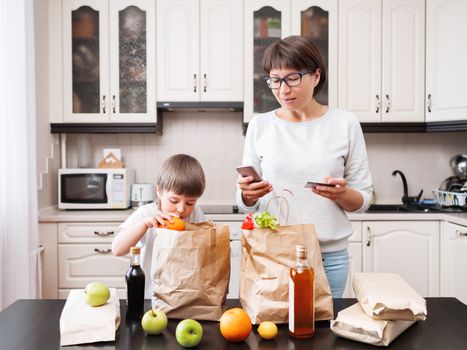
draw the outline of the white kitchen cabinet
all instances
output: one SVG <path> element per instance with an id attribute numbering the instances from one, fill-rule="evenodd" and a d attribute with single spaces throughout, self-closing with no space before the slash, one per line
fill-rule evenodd
<path id="1" fill-rule="evenodd" d="M 346 298 L 354 298 L 355 296 L 352 286 L 353 277 L 355 273 L 362 272 L 362 223 L 357 221 L 352 221 L 353 235 L 349 239 L 349 244 L 348 248 L 349 256 L 349 268 L 347 282 L 344 290 L 343 297 Z"/>
<path id="2" fill-rule="evenodd" d="M 157 69 L 158 73 L 157 88 L 157 97 L 159 101 L 243 101 L 243 86 L 241 78 L 243 74 L 243 17 L 241 1 L 219 0 L 157 0 Z"/>
<path id="3" fill-rule="evenodd" d="M 43 298 L 58 298 L 66 297 L 70 289 L 76 288 L 84 289 L 89 282 L 99 281 L 105 283 L 110 287 L 117 288 L 120 297 L 123 297 L 126 290 L 125 274 L 129 267 L 130 260 L 128 256 L 117 257 L 111 254 L 111 243 L 114 236 L 118 233 L 120 223 L 106 222 L 75 222 L 68 223 L 39 223 L 40 244 L 44 247 L 42 255 L 42 292 Z"/>
<path id="4" fill-rule="evenodd" d="M 467 94 L 466 90 L 467 72 L 467 39 L 467 0 L 427 0 L 426 35 L 426 63 L 427 67 L 426 74 L 426 118 L 427 122 L 438 121 L 467 120 Z"/>
<path id="5" fill-rule="evenodd" d="M 47 299 L 57 299 L 58 281 L 57 277 L 58 275 L 58 257 L 57 250 L 58 236 L 57 232 L 58 228 L 56 223 L 39 223 L 39 241 L 42 249 L 41 254 L 41 274 L 40 272 L 41 280 L 42 298 Z"/>
<path id="6" fill-rule="evenodd" d="M 442 228 L 441 243 L 441 260 L 440 264 L 441 268 L 441 290 L 440 292 L 442 297 L 455 297 L 467 305 L 467 280 L 465 272 L 465 268 L 467 265 L 467 226 L 463 226 L 444 221 Z"/>
<path id="7" fill-rule="evenodd" d="M 155 40 L 155 2 L 150 0 L 73 0 L 62 2 L 63 60 L 63 123 L 152 123 L 157 121 L 156 109 Z M 54 6 L 58 6 L 54 0 Z"/>
<path id="8" fill-rule="evenodd" d="M 339 2 L 339 107 L 354 112 L 361 122 L 424 122 L 424 93 L 425 51 L 424 41 L 425 17 L 425 2 L 421 0 L 347 0 Z"/>
<path id="9" fill-rule="evenodd" d="M 439 221 L 372 221 L 363 223 L 363 272 L 375 272 L 396 273 L 400 275 L 419 293 L 425 297 L 439 297 L 440 267 L 439 249 L 440 245 L 439 238 Z"/>
<path id="10" fill-rule="evenodd" d="M 244 17 L 245 36 L 244 57 L 245 66 L 244 85 L 244 121 L 249 122 L 255 115 L 273 110 L 280 107 L 264 79 L 266 74 L 262 67 L 262 59 L 264 51 L 271 44 L 290 35 L 299 35 L 311 37 L 318 47 L 325 61 L 327 67 L 328 79 L 322 90 L 316 97 L 321 104 L 337 107 L 337 27 L 338 21 L 337 8 L 337 0 L 328 1 L 314 0 L 285 1 L 281 0 L 255 0 L 245 2 Z"/>

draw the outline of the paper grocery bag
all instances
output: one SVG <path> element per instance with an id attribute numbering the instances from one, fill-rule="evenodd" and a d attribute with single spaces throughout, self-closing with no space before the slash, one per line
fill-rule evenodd
<path id="1" fill-rule="evenodd" d="M 413 324 L 416 322 L 414 321 L 399 320 L 391 321 L 377 320 L 373 319 L 366 314 L 358 303 L 357 303 L 339 312 L 337 318 L 331 321 L 331 329 L 336 335 L 353 340 L 374 345 L 383 346 L 388 346 L 392 341 Z"/>
<path id="2" fill-rule="evenodd" d="M 353 288 L 357 298 L 361 306 L 367 315 L 375 319 L 388 320 L 425 320 L 427 315 L 426 300 L 417 293 L 400 275 L 393 273 L 356 273 L 353 278 Z"/>
<path id="3" fill-rule="evenodd" d="M 289 270 L 296 262 L 296 254 L 295 250 L 297 244 L 305 244 L 307 248 L 307 254 L 309 265 L 314 269 L 315 277 L 315 320 L 330 320 L 333 316 L 333 302 L 330 287 L 324 271 L 320 249 L 314 225 L 310 224 L 300 224 L 302 225 L 280 226 L 277 230 L 265 229 L 242 230 L 242 263 L 240 287 L 240 298 L 241 304 L 250 317 L 253 324 L 258 324 L 264 321 L 271 321 L 277 323 L 288 323 Z"/>
<path id="4" fill-rule="evenodd" d="M 61 314 L 60 319 L 60 345 L 63 346 L 78 344 L 91 343 L 105 341 L 114 341 L 116 336 L 116 332 L 120 324 L 120 306 L 118 296 L 115 288 L 110 288 L 110 297 L 106 304 L 96 307 L 92 307 L 86 303 L 83 289 L 71 290 Z M 37 347 L 40 348 L 40 343 Z"/>
<path id="5" fill-rule="evenodd" d="M 186 231 L 176 231 L 165 229 L 159 229 L 154 242 L 151 273 L 153 289 L 152 307 L 162 309 L 171 318 L 181 319 L 190 318 L 200 320 L 219 320 L 223 312 L 223 307 L 227 294 L 230 275 L 230 234 L 229 225 L 215 225 L 212 221 L 194 224 L 186 223 Z"/>

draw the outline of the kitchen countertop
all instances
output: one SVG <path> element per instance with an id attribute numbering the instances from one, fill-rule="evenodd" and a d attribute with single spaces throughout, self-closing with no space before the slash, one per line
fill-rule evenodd
<path id="1" fill-rule="evenodd" d="M 130 215 L 134 212 L 134 209 L 120 210 L 60 210 L 56 207 L 49 207 L 39 210 L 39 222 L 43 223 L 48 222 L 122 222 Z M 355 221 L 424 221 L 437 220 L 446 221 L 461 225 L 467 226 L 467 213 L 452 213 L 430 212 L 426 213 L 420 212 L 396 212 L 392 213 L 348 213 L 349 219 Z M 242 221 L 246 215 L 242 213 L 240 214 L 205 214 L 210 219 L 216 221 Z"/>
<path id="2" fill-rule="evenodd" d="M 60 340 L 59 321 L 65 300 L 18 300 L 0 313 L 0 346 L 1 350 L 58 349 Z M 427 320 L 414 324 L 391 343 L 388 349 L 419 350 L 458 350 L 465 349 L 467 342 L 467 306 L 454 298 L 426 298 L 428 315 Z M 272 341 L 261 340 L 256 330 L 256 325 L 248 338 L 241 343 L 229 343 L 220 334 L 218 322 L 201 322 L 203 326 L 203 341 L 194 349 L 296 349 L 337 349 L 341 350 L 364 349 L 375 350 L 377 347 L 337 337 L 330 330 L 328 321 L 316 322 L 315 334 L 312 338 L 298 340 L 288 336 L 287 325 L 280 325 L 278 336 Z M 121 299 L 120 304 L 122 319 L 115 342 L 104 342 L 78 346 L 66 347 L 76 349 L 93 349 L 97 348 L 114 349 L 184 349 L 177 344 L 174 334 L 178 320 L 169 320 L 168 328 L 160 335 L 152 336 L 146 335 L 138 322 L 127 324 L 125 320 L 125 302 Z M 355 303 L 356 299 L 334 299 L 334 314 Z M 238 306 L 237 300 L 227 300 L 228 307 Z M 145 301 L 145 309 L 150 309 L 150 300 Z"/>

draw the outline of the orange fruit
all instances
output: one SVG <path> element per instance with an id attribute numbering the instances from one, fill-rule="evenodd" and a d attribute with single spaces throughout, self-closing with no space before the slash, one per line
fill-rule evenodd
<path id="1" fill-rule="evenodd" d="M 239 308 L 232 308 L 224 312 L 220 320 L 220 330 L 225 339 L 232 342 L 239 342 L 247 338 L 251 332 L 252 328 L 251 320 L 247 313 L 243 309 Z"/>
<path id="2" fill-rule="evenodd" d="M 173 221 L 174 222 L 170 222 L 168 219 L 164 219 L 164 220 L 166 224 L 166 228 L 171 230 L 184 231 L 185 229 L 185 222 L 180 218 L 176 217 L 172 217 Z"/>

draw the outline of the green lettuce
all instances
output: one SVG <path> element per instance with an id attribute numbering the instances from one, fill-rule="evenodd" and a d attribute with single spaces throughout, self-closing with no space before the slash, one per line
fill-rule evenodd
<path id="1" fill-rule="evenodd" d="M 277 218 L 273 215 L 266 211 L 266 212 L 261 213 L 254 216 L 255 221 L 256 225 L 260 228 L 269 228 L 273 230 L 277 230 L 279 226 Z"/>

